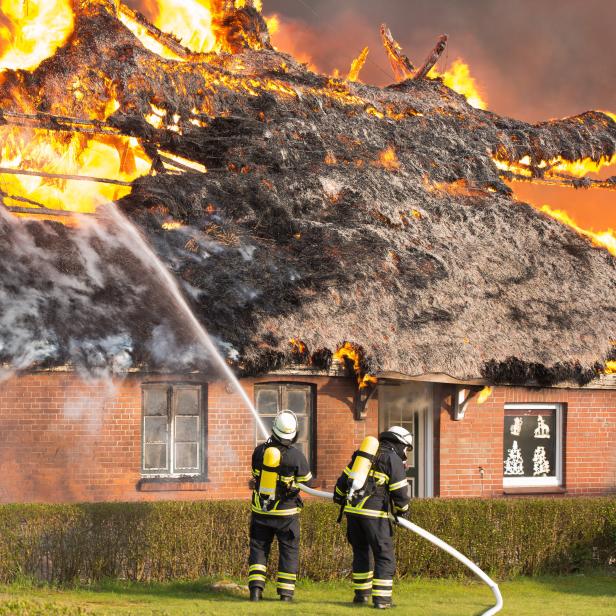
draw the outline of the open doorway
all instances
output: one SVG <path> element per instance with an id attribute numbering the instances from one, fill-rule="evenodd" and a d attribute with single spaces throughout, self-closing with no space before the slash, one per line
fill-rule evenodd
<path id="1" fill-rule="evenodd" d="M 415 497 L 428 497 L 433 496 L 433 413 L 434 397 L 433 384 L 421 382 L 404 381 L 380 381 L 378 388 L 379 418 L 379 431 L 383 431 L 394 424 L 404 427 L 412 433 L 415 445 L 407 461 L 407 476 L 411 495 Z"/>

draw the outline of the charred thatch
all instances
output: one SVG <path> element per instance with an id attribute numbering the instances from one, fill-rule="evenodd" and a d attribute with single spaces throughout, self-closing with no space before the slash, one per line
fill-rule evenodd
<path id="1" fill-rule="evenodd" d="M 361 372 L 393 371 L 412 375 L 443 372 L 459 378 L 484 377 L 495 382 L 552 384 L 564 379 L 586 383 L 609 349 L 616 330 L 615 258 L 566 227 L 513 198 L 494 159 L 539 161 L 611 157 L 616 150 L 616 123 L 607 115 L 592 111 L 573 118 L 532 125 L 473 108 L 439 80 L 414 78 L 384 89 L 318 75 L 270 47 L 261 17 L 251 7 L 230 16 L 226 25 L 235 54 L 212 54 L 182 62 L 166 60 L 145 49 L 104 1 L 88 3 L 78 13 L 74 32 L 66 46 L 32 73 L 6 71 L 0 90 L 0 110 L 15 111 L 16 100 L 27 110 L 86 119 L 115 99 L 119 109 L 95 128 L 135 137 L 154 161 L 157 172 L 134 181 L 133 192 L 118 204 L 180 281 L 196 314 L 241 374 L 263 373 L 300 360 L 324 370 L 343 339 L 363 348 Z M 66 264 L 51 271 L 37 266 L 14 240 L 17 226 L 2 219 L 2 231 L 9 240 L 0 247 L 0 256 L 16 270 L 0 278 L 2 360 L 15 364 L 15 350 L 38 340 L 52 340 L 50 347 L 19 361 L 25 366 L 66 361 L 70 342 L 123 336 L 132 362 L 161 365 L 151 333 L 157 331 L 167 347 L 193 343 L 169 302 L 157 301 L 156 282 L 131 251 L 92 244 L 97 267 L 108 272 L 93 286 L 86 280 L 92 264 L 77 253 L 84 243 L 80 232 L 41 222 L 29 236 L 54 236 L 45 252 Z M 59 313 L 45 288 L 77 285 L 82 289 Z M 17 314 L 26 292 L 11 293 L 20 278 L 38 292 L 27 315 Z M 310 359 L 289 349 L 289 338 L 296 338 L 315 351 Z M 207 174 L 182 162 L 170 173 L 168 155 L 207 167 Z M 87 97 L 66 97 L 76 81 L 87 85 Z M 147 119 L 155 105 L 160 114 L 157 127 Z M 90 301 L 100 312 L 102 318 L 88 318 Z M 187 365 L 199 365 L 199 354 L 188 353 Z"/>

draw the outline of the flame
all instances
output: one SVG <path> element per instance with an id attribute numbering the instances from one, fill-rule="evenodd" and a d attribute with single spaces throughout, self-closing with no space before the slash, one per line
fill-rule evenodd
<path id="1" fill-rule="evenodd" d="M 542 205 L 540 211 L 570 227 L 580 234 L 590 239 L 593 244 L 600 247 L 606 248 L 612 255 L 616 256 L 616 234 L 614 230 L 610 229 L 601 232 L 597 232 L 581 228 L 567 213 L 561 210 L 553 209 L 548 205 Z"/>
<path id="2" fill-rule="evenodd" d="M 355 82 L 359 80 L 359 75 L 362 69 L 365 64 L 369 51 L 369 47 L 364 47 L 359 56 L 352 61 L 351 67 L 347 77 L 348 81 L 352 81 Z"/>
<path id="3" fill-rule="evenodd" d="M 346 360 L 349 360 L 352 364 L 353 370 L 356 375 L 359 388 L 363 389 L 371 385 L 375 385 L 378 379 L 374 376 L 369 374 L 362 374 L 361 357 L 361 351 L 359 347 L 349 342 L 344 342 L 333 355 L 333 360 L 344 365 Z"/>
<path id="4" fill-rule="evenodd" d="M 546 161 L 542 160 L 535 164 L 527 154 L 518 161 L 509 161 L 497 156 L 492 158 L 499 170 L 508 171 L 520 176 L 531 178 L 535 176 L 537 172 L 546 177 L 552 176 L 556 173 L 567 173 L 575 177 L 583 177 L 590 173 L 598 173 L 601 169 L 616 164 L 616 153 L 612 156 L 603 156 L 598 161 L 588 158 L 573 160 L 569 160 L 558 157 Z"/>
<path id="5" fill-rule="evenodd" d="M 378 383 L 378 379 L 374 376 L 366 373 L 359 383 L 359 389 L 365 389 L 365 388 L 370 386 L 374 386 Z"/>
<path id="6" fill-rule="evenodd" d="M 73 13 L 70 0 L 0 0 L 0 71 L 4 69 L 15 69 L 33 70 L 44 60 L 52 56 L 58 48 L 64 44 L 73 30 Z"/>
<path id="7" fill-rule="evenodd" d="M 43 129 L 23 130 L 3 125 L 0 129 L 0 166 L 19 170 L 36 171 L 45 173 L 106 178 L 129 182 L 150 171 L 151 161 L 135 138 L 107 135 L 92 138 L 80 133 L 60 133 Z M 101 203 L 116 200 L 130 193 L 132 187 L 96 182 L 21 175 L 0 174 L 0 189 L 9 195 L 25 198 L 51 209 L 90 213 Z"/>
<path id="8" fill-rule="evenodd" d="M 289 342 L 292 347 L 292 354 L 297 355 L 304 355 L 307 351 L 307 347 L 304 342 L 299 339 L 295 338 L 290 338 Z"/>
<path id="9" fill-rule="evenodd" d="M 485 386 L 479 393 L 477 397 L 477 404 L 481 405 L 485 403 L 490 396 L 491 396 L 493 392 L 493 388 L 489 386 Z"/>
<path id="10" fill-rule="evenodd" d="M 384 168 L 392 171 L 400 169 L 401 165 L 399 161 L 395 150 L 393 146 L 389 146 L 384 150 L 380 152 L 379 159 L 379 164 Z"/>
<path id="11" fill-rule="evenodd" d="M 182 223 L 178 221 L 167 221 L 169 222 L 164 222 L 161 226 L 162 229 L 167 230 L 174 230 L 183 227 L 183 223 Z"/>
<path id="12" fill-rule="evenodd" d="M 153 24 L 162 31 L 174 34 L 185 48 L 197 53 L 204 53 L 220 50 L 217 39 L 214 23 L 215 18 L 220 14 L 220 8 L 215 7 L 221 3 L 214 0 L 158 0 L 157 15 Z"/>
<path id="13" fill-rule="evenodd" d="M 476 81 L 471 75 L 469 66 L 461 59 L 457 58 L 452 64 L 450 68 L 443 73 L 434 68 L 429 72 L 428 77 L 433 78 L 441 77 L 445 85 L 465 97 L 470 105 L 476 108 L 483 109 L 487 109 L 487 104 L 480 93 Z"/>
<path id="14" fill-rule="evenodd" d="M 616 361 L 613 360 L 609 360 L 605 362 L 604 370 L 604 374 L 616 374 Z"/>

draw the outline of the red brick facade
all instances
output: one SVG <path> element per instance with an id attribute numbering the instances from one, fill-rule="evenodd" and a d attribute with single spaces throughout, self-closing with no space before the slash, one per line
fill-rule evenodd
<path id="1" fill-rule="evenodd" d="M 178 483 L 171 481 L 150 482 L 141 478 L 142 375 L 133 375 L 113 383 L 86 381 L 69 372 L 44 372 L 10 378 L 0 385 L 0 502 L 132 501 L 137 500 L 225 498 L 246 497 L 251 453 L 254 446 L 254 422 L 238 396 L 220 383 L 207 384 L 207 480 Z M 498 388 L 482 406 L 471 400 L 462 421 L 453 421 L 451 409 L 452 388 L 443 385 L 437 398 L 434 427 L 434 493 L 444 497 L 503 496 L 503 411 L 505 403 L 527 402 L 557 402 L 565 405 L 564 484 L 568 495 L 616 493 L 616 391 L 598 390 Z M 252 399 L 254 383 L 292 380 L 316 385 L 316 411 L 317 487 L 330 489 L 349 455 L 365 435 L 378 432 L 378 403 L 375 395 L 369 403 L 366 421 L 353 419 L 353 386 L 349 378 L 270 376 L 241 382 Z M 195 376 L 181 378 L 198 383 Z M 482 480 L 478 467 L 484 468 Z"/>
<path id="2" fill-rule="evenodd" d="M 503 436 L 504 406 L 508 403 L 559 403 L 564 405 L 564 487 L 567 495 L 596 495 L 616 492 L 616 391 L 596 389 L 539 389 L 496 387 L 487 401 L 479 406 L 474 398 L 469 404 L 462 421 L 453 421 L 450 409 L 451 399 L 445 398 L 440 413 L 440 432 L 439 436 L 440 454 L 439 468 L 441 496 L 454 497 L 503 496 Z M 480 467 L 484 469 L 482 480 Z"/>

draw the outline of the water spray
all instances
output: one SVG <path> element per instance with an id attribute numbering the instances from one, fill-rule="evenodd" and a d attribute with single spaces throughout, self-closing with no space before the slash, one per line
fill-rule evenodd
<path id="1" fill-rule="evenodd" d="M 198 340 L 209 353 L 218 367 L 231 384 L 233 388 L 240 396 L 252 414 L 259 430 L 266 440 L 269 436 L 267 430 L 248 396 L 230 367 L 222 356 L 205 329 L 195 316 L 185 299 L 174 277 L 128 218 L 115 205 L 105 206 L 104 211 L 115 224 L 129 235 L 131 242 L 126 242 L 127 246 L 143 265 L 159 277 L 161 281 L 170 293 L 174 301 L 185 317 L 192 328 Z M 99 207 L 99 215 L 104 212 Z"/>

